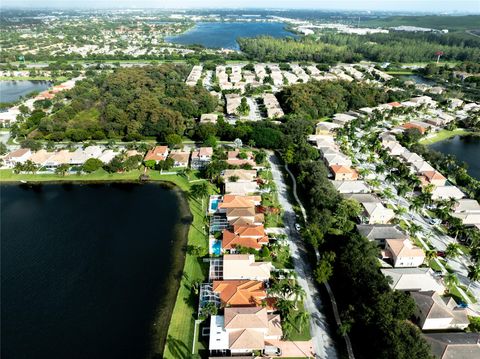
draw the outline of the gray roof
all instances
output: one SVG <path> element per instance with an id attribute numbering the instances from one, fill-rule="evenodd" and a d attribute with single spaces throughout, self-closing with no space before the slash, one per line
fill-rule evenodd
<path id="1" fill-rule="evenodd" d="M 382 201 L 376 195 L 372 194 L 360 194 L 351 193 L 347 194 L 343 194 L 342 196 L 346 199 L 353 199 L 359 202 L 360 203 L 379 203 Z"/>
<path id="2" fill-rule="evenodd" d="M 392 289 L 403 291 L 429 291 L 431 290 L 439 292 L 443 292 L 446 288 L 441 284 L 432 276 L 430 268 L 382 268 L 381 271 L 384 276 L 390 278 L 390 285 Z"/>
<path id="3" fill-rule="evenodd" d="M 469 321 L 467 317 L 466 310 L 457 308 L 457 303 L 451 298 L 443 298 L 437 293 L 433 291 L 426 291 L 424 292 L 411 292 L 411 295 L 415 302 L 420 314 L 421 319 L 431 319 L 450 318 L 453 320 L 453 324 L 461 324 L 468 325 Z"/>
<path id="4" fill-rule="evenodd" d="M 480 333 L 475 333 L 452 332 L 450 333 L 439 333 L 425 334 L 424 337 L 431 346 L 432 352 L 436 358 L 447 359 L 471 359 L 480 357 Z"/>
<path id="5" fill-rule="evenodd" d="M 395 239 L 404 239 L 408 238 L 408 235 L 401 231 L 398 226 L 394 225 L 388 225 L 376 224 L 374 225 L 357 225 L 357 229 L 360 234 L 368 239 L 372 241 L 374 240 Z"/>

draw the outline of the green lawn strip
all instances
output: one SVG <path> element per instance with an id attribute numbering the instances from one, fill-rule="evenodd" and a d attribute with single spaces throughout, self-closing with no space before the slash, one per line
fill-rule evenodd
<path id="1" fill-rule="evenodd" d="M 12 81 L 63 81 L 61 82 L 68 80 L 68 78 L 63 76 L 59 77 L 43 76 L 0 76 L 0 80 L 5 81 L 11 80 Z"/>
<path id="2" fill-rule="evenodd" d="M 387 74 L 394 75 L 411 75 L 414 73 L 410 70 L 393 70 L 391 71 L 386 71 Z"/>
<path id="3" fill-rule="evenodd" d="M 197 295 L 191 290 L 191 283 L 196 280 L 205 280 L 208 268 L 206 263 L 202 262 L 201 258 L 187 253 L 182 277 L 173 313 L 170 322 L 164 354 L 163 358 L 187 358 L 191 357 L 194 329 L 194 320 L 196 319 L 197 299 Z M 202 247 L 206 252 L 208 249 L 208 238 L 203 232 L 205 211 L 208 204 L 206 198 L 203 204 L 203 209 L 200 201 L 193 199 L 189 199 L 190 208 L 193 215 L 193 221 L 188 236 L 188 245 L 193 245 Z"/>
<path id="4" fill-rule="evenodd" d="M 442 269 L 439 265 L 435 260 L 430 260 L 429 263 L 430 268 L 435 271 L 440 272 L 442 271 Z"/>
<path id="5" fill-rule="evenodd" d="M 459 135 L 461 136 L 471 134 L 475 132 L 468 131 L 464 129 L 456 129 L 451 131 L 443 129 L 438 132 L 431 137 L 420 139 L 419 143 L 426 145 L 428 145 L 445 140 L 452 137 Z"/>
<path id="6" fill-rule="evenodd" d="M 288 339 L 290 341 L 307 341 L 311 339 L 310 326 L 310 322 L 308 321 L 307 323 L 303 324 L 300 328 L 296 328 L 296 324 L 294 324 L 295 328 L 296 329 L 293 329 Z M 298 312 L 302 312 L 305 311 L 303 302 L 300 302 L 296 305 L 298 306 L 298 310 L 294 312 L 294 317 Z"/>

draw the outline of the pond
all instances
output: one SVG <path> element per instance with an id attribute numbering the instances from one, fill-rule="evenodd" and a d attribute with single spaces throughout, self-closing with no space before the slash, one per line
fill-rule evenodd
<path id="1" fill-rule="evenodd" d="M 435 81 L 431 80 L 419 75 L 411 74 L 413 75 L 400 75 L 399 78 L 405 81 L 412 81 L 416 83 L 417 84 L 421 84 L 425 85 L 434 86 L 436 85 Z"/>
<path id="2" fill-rule="evenodd" d="M 429 145 L 431 149 L 447 154 L 453 155 L 460 161 L 467 163 L 468 167 L 467 172 L 473 177 L 480 180 L 480 162 L 479 158 L 480 154 L 480 136 L 455 136 L 455 137 Z"/>
<path id="3" fill-rule="evenodd" d="M 51 87 L 52 83 L 48 81 L 35 81 L 21 80 L 17 81 L 13 80 L 0 80 L 0 102 L 3 103 L 15 102 L 21 97 L 33 92 L 40 92 L 45 90 Z"/>
<path id="4" fill-rule="evenodd" d="M 1 185 L 1 219 L 2 227 L 1 250 L 1 327 L 1 357 L 6 358 L 143 358 L 149 355 L 155 342 L 161 346 L 166 334 L 184 260 L 183 252 L 190 215 L 186 204 L 177 191 L 154 184 L 123 184 L 75 184 L 21 185 Z"/>
<path id="5" fill-rule="evenodd" d="M 199 44 L 207 48 L 221 48 L 238 50 L 239 46 L 237 42 L 237 38 L 242 37 L 254 37 L 262 35 L 266 35 L 274 37 L 294 37 L 298 36 L 284 29 L 285 24 L 281 23 L 257 22 L 201 22 L 191 29 L 179 35 L 166 37 L 166 41 L 173 43 L 186 45 Z"/>

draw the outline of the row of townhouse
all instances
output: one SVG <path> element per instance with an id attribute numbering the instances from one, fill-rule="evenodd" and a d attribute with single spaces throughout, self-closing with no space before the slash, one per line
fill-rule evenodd
<path id="1" fill-rule="evenodd" d="M 113 158 L 121 153 L 120 151 L 108 149 L 103 146 L 95 146 L 97 145 L 84 148 L 78 148 L 73 151 L 65 150 L 48 151 L 44 149 L 37 151 L 32 151 L 26 148 L 21 148 L 13 151 L 7 154 L 3 157 L 3 168 L 13 168 L 18 163 L 23 164 L 30 161 L 39 166 L 41 170 L 49 171 L 53 170 L 61 165 L 80 166 L 84 164 L 88 159 L 95 158 L 106 164 L 110 162 Z M 123 152 L 127 157 L 139 155 L 144 155 L 134 150 L 132 150 Z"/>
<path id="2" fill-rule="evenodd" d="M 218 308 L 218 314 L 210 316 L 209 335 L 209 351 L 211 357 L 224 356 L 252 355 L 255 351 L 263 351 L 265 355 L 278 353 L 277 345 L 283 335 L 280 316 L 275 306 L 275 298 L 268 295 L 267 288 L 274 267 L 271 262 L 256 262 L 254 254 L 238 254 L 238 248 L 246 248 L 258 251 L 270 242 L 264 227 L 264 215 L 261 210 L 261 197 L 257 195 L 240 195 L 226 194 L 222 196 L 211 196 L 208 211 L 211 217 L 209 247 L 210 260 L 209 281 L 201 286 L 200 295 L 200 306 L 213 302 Z M 228 170 L 223 173 L 224 178 L 235 176 L 241 181 L 253 182 L 256 176 L 256 170 Z"/>
<path id="3" fill-rule="evenodd" d="M 480 337 L 478 333 L 468 333 L 462 332 L 469 324 L 468 317 L 471 313 L 463 307 L 458 305 L 453 298 L 444 296 L 445 288 L 429 267 L 421 267 L 425 259 L 425 252 L 413 243 L 408 236 L 396 225 L 387 223 L 394 218 L 394 213 L 383 207 L 380 200 L 356 174 L 351 174 L 355 169 L 336 166 L 330 163 L 328 147 L 333 147 L 338 152 L 335 144 L 325 140 L 323 136 L 333 136 L 337 126 L 326 126 L 321 122 L 317 127 L 316 135 L 310 136 L 322 153 L 323 159 L 329 167 L 334 180 L 332 182 L 337 190 L 347 199 L 353 199 L 361 203 L 365 210 L 357 229 L 360 234 L 381 247 L 381 271 L 384 276 L 389 278 L 391 288 L 409 293 L 416 305 L 415 322 L 424 333 L 424 337 L 431 346 L 433 354 L 439 358 L 453 358 L 459 357 L 472 358 L 480 356 Z M 413 173 L 417 173 L 423 184 L 431 184 L 435 187 L 431 197 L 438 199 L 453 197 L 459 199 L 453 211 L 460 218 L 474 218 L 480 214 L 480 206 L 476 201 L 464 199 L 463 193 L 456 187 L 447 185 L 445 177 L 438 172 L 419 156 L 408 151 L 397 142 L 393 132 L 381 133 L 380 138 L 385 149 L 409 164 Z M 351 121 L 350 114 L 344 114 L 338 117 L 337 125 L 342 127 L 341 120 Z"/>
<path id="4" fill-rule="evenodd" d="M 167 159 L 170 158 L 174 161 L 173 167 L 188 167 L 190 163 L 191 169 L 199 169 L 203 168 L 211 162 L 213 154 L 213 147 L 200 147 L 193 150 L 193 151 L 181 149 L 174 149 L 170 150 L 167 146 L 155 146 L 154 148 L 148 151 L 144 158 L 144 161 L 154 161 L 158 163 Z"/>

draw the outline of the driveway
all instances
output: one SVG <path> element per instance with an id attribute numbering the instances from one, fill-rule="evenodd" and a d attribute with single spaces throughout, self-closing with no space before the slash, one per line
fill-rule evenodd
<path id="1" fill-rule="evenodd" d="M 323 312 L 324 305 L 321 300 L 320 296 L 315 285 L 313 272 L 307 259 L 308 255 L 301 238 L 299 234 L 294 228 L 296 221 L 295 213 L 292 206 L 288 200 L 288 193 L 280 167 L 278 158 L 274 155 L 270 154 L 268 159 L 271 166 L 272 175 L 277 187 L 277 191 L 280 204 L 284 210 L 284 221 L 287 233 L 290 239 L 289 244 L 295 270 L 298 276 L 298 283 L 304 290 L 306 294 L 304 304 L 306 311 L 310 314 L 311 318 L 310 322 L 313 348 L 316 358 L 338 358 L 338 356 L 326 317 Z"/>

